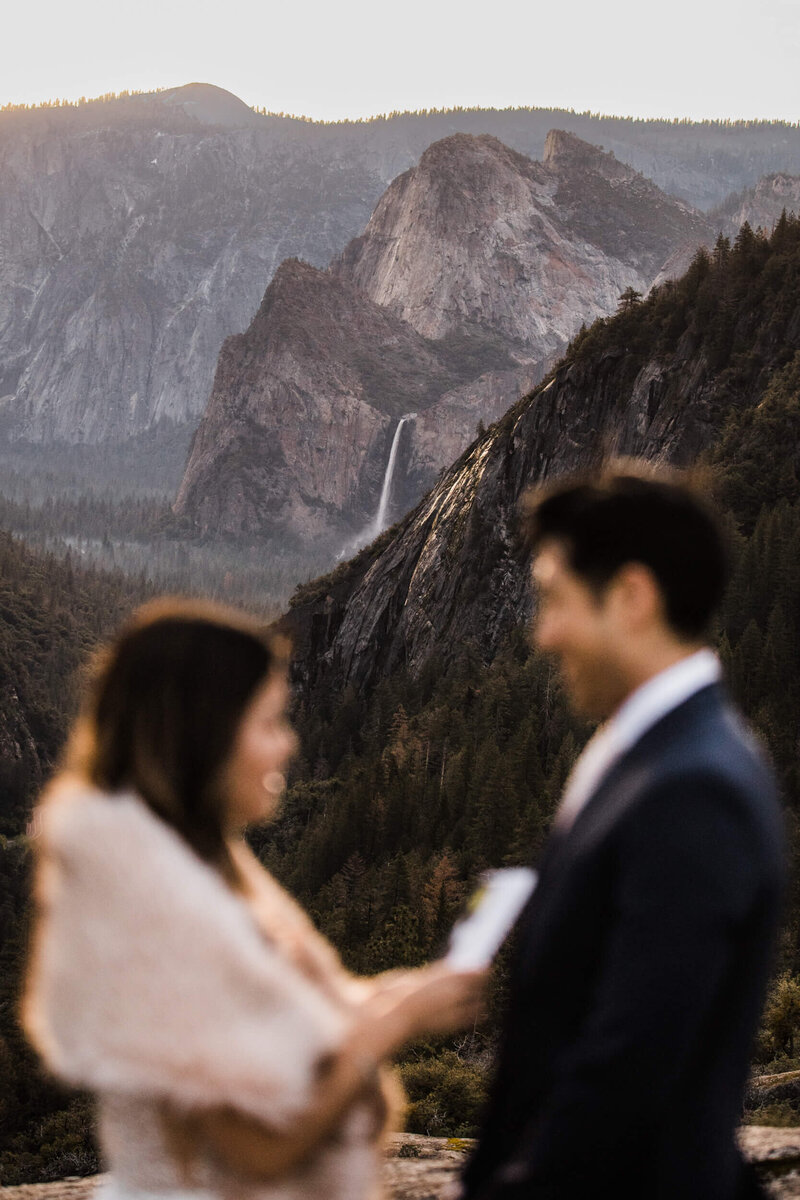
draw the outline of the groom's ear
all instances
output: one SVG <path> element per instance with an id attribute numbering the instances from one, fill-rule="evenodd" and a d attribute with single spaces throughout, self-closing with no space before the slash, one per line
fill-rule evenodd
<path id="1" fill-rule="evenodd" d="M 629 562 L 621 566 L 609 582 L 606 589 L 606 603 L 610 605 L 615 617 L 633 633 L 641 632 L 666 624 L 664 600 L 660 586 L 652 570 L 644 564 L 637 562 Z"/>

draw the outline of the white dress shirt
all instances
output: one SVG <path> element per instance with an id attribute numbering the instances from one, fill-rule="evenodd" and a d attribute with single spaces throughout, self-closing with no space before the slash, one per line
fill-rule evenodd
<path id="1" fill-rule="evenodd" d="M 612 718 L 598 728 L 579 757 L 569 777 L 555 820 L 555 828 L 562 832 L 570 828 L 579 813 L 613 765 L 659 720 L 703 688 L 721 679 L 721 667 L 717 656 L 706 648 L 692 654 L 647 680 L 628 697 Z"/>

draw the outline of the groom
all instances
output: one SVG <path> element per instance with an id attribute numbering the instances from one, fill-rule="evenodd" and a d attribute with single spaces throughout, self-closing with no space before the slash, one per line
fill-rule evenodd
<path id="1" fill-rule="evenodd" d="M 602 724 L 579 759 L 566 788 L 540 868 L 540 884 L 520 922 L 498 1063 L 480 1140 L 464 1177 L 464 1200 L 721 1200 L 760 1195 L 759 1186 L 740 1158 L 735 1141 L 749 1059 L 768 977 L 783 885 L 783 837 L 772 775 L 721 686 L 719 662 L 706 644 L 707 629 L 725 584 L 725 554 L 716 524 L 700 499 L 671 477 L 650 475 L 628 463 L 594 478 L 562 483 L 534 501 L 527 516 L 537 603 L 534 634 L 537 647 L 556 655 L 573 707 Z"/>

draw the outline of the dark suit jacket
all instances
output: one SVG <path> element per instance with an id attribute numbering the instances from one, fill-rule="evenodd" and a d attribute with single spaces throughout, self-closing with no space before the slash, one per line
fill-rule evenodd
<path id="1" fill-rule="evenodd" d="M 565 835 L 552 835 L 541 864 L 539 886 L 520 921 L 510 981 L 510 998 L 495 1077 L 478 1146 L 465 1174 L 465 1195 L 471 1199 L 580 1200 L 600 1194 L 627 1200 L 727 1200 L 752 1193 L 735 1142 L 751 1048 L 766 988 L 784 881 L 783 831 L 772 776 L 721 687 L 705 687 L 658 722 L 612 768 Z"/>

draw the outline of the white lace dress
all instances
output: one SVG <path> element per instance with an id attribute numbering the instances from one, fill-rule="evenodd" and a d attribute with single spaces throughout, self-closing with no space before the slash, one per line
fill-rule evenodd
<path id="1" fill-rule="evenodd" d="M 372 1111 L 354 1106 L 338 1133 L 302 1168 L 277 1183 L 244 1183 L 202 1153 L 194 1165 L 191 1189 L 165 1141 L 159 1114 L 164 1101 L 191 1110 L 228 1105 L 275 1128 L 287 1128 L 308 1103 L 319 1060 L 335 1049 L 351 1023 L 343 981 L 339 999 L 307 977 L 280 948 L 265 941 L 247 904 L 134 794 L 106 795 L 86 787 L 58 792 L 41 807 L 42 842 L 37 890 L 39 919 L 23 1008 L 25 1030 L 51 1070 L 66 1082 L 96 1091 L 99 1107 L 99 1137 L 110 1176 L 106 1186 L 108 1200 L 161 1196 L 224 1197 L 228 1200 L 370 1200 L 378 1194 L 379 1157 Z M 311 925 L 272 880 L 276 901 L 311 938 Z"/>

